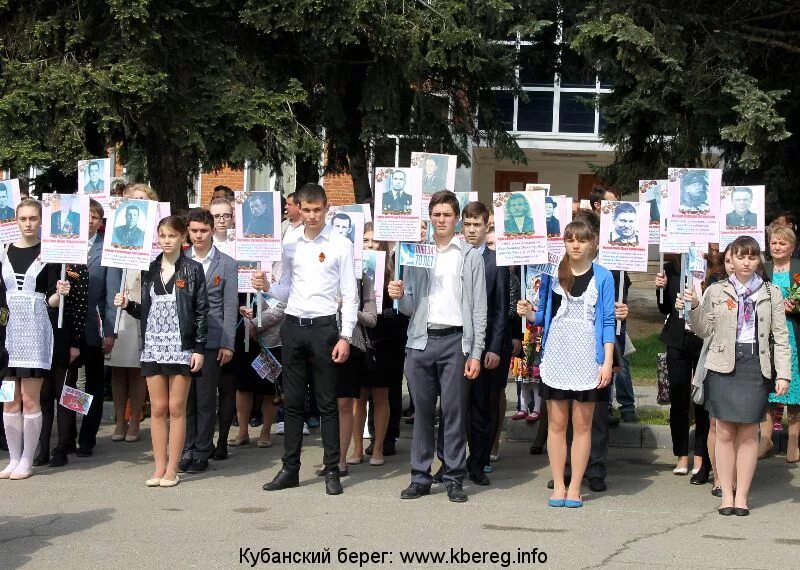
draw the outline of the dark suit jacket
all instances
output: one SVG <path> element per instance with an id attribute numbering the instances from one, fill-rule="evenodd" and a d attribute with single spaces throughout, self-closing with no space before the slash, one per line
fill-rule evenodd
<path id="1" fill-rule="evenodd" d="M 206 343 L 206 349 L 226 348 L 234 351 L 236 330 L 238 315 L 238 288 L 237 265 L 235 260 L 217 249 L 210 263 L 205 275 L 209 308 L 208 315 L 208 337 Z"/>
<path id="2" fill-rule="evenodd" d="M 560 227 L 560 222 L 557 217 L 553 217 L 546 220 L 547 225 L 546 229 L 548 235 L 560 235 L 561 232 Z"/>
<path id="3" fill-rule="evenodd" d="M 757 217 L 755 213 L 749 211 L 742 216 L 741 216 L 734 211 L 727 214 L 726 217 L 726 225 L 728 228 L 745 227 L 755 227 L 757 224 Z"/>
<path id="4" fill-rule="evenodd" d="M 93 184 L 90 179 L 85 185 L 84 190 L 85 193 L 96 193 L 104 191 L 104 183 L 103 179 L 98 179 L 97 184 Z"/>
<path id="5" fill-rule="evenodd" d="M 441 190 L 446 189 L 446 176 L 442 173 L 438 172 L 430 178 L 427 179 L 423 171 L 422 180 L 422 188 L 424 193 L 433 193 Z"/>
<path id="6" fill-rule="evenodd" d="M 142 247 L 144 243 L 144 231 L 137 226 L 129 230 L 127 225 L 120 226 L 116 226 L 113 230 L 112 243 L 124 246 L 137 247 Z"/>
<path id="7" fill-rule="evenodd" d="M 501 356 L 508 349 L 511 339 L 511 332 L 507 316 L 509 304 L 509 283 L 510 275 L 507 267 L 496 267 L 496 252 L 486 247 L 482 256 L 484 261 L 487 298 L 487 325 L 485 347 L 486 352 L 492 352 Z"/>
<path id="8" fill-rule="evenodd" d="M 681 273 L 679 265 L 671 261 L 664 264 L 663 270 L 667 278 L 667 285 L 664 290 L 663 295 L 663 302 L 658 301 L 658 307 L 662 314 L 667 315 L 667 319 L 660 335 L 660 340 L 667 346 L 683 350 L 686 335 L 685 322 L 683 314 L 675 309 L 675 301 L 680 289 L 680 279 Z M 657 299 L 660 297 L 657 291 Z"/>
<path id="9" fill-rule="evenodd" d="M 518 227 L 513 217 L 505 217 L 504 234 L 511 234 L 530 233 L 534 232 L 534 226 L 532 217 L 523 217 L 523 224 L 522 229 Z"/>
<path id="10" fill-rule="evenodd" d="M 8 206 L 4 206 L 6 207 L 0 208 L 0 221 L 5 221 L 14 220 L 16 217 L 16 213 L 14 209 Z"/>
<path id="11" fill-rule="evenodd" d="M 103 336 L 117 338 L 114 329 L 116 310 L 113 304 L 114 295 L 120 290 L 121 280 L 121 270 L 102 266 L 103 235 L 98 234 L 89 250 L 88 259 L 88 271 L 89 275 L 88 290 L 88 313 L 85 328 L 85 339 L 88 346 L 102 346 L 102 340 L 99 323 L 102 322 L 103 328 Z"/>
<path id="12" fill-rule="evenodd" d="M 382 200 L 382 208 L 383 212 L 410 212 L 412 204 L 412 195 L 402 191 L 397 199 L 394 198 L 394 194 L 391 190 L 383 193 Z"/>
<path id="13" fill-rule="evenodd" d="M 71 232 L 63 232 L 62 228 L 64 224 L 61 211 L 51 213 L 51 235 L 57 236 L 58 235 L 80 235 L 80 216 L 77 212 L 69 211 L 66 219 L 67 223 L 71 224 L 72 228 Z"/>

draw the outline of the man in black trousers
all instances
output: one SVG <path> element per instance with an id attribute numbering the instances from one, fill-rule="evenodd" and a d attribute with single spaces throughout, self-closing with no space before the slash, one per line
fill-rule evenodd
<path id="1" fill-rule="evenodd" d="M 490 465 L 490 455 L 493 442 L 492 413 L 497 412 L 500 394 L 504 391 L 507 381 L 512 348 L 511 335 L 508 318 L 510 275 L 506 267 L 496 267 L 496 253 L 487 247 L 485 241 L 488 230 L 489 211 L 482 202 L 471 202 L 465 206 L 462 212 L 462 232 L 467 241 L 480 252 L 483 258 L 486 283 L 487 307 L 486 339 L 481 374 L 470 384 L 468 433 L 469 453 L 467 460 L 468 476 L 473 483 L 487 486 L 490 482 L 483 469 Z"/>
<path id="2" fill-rule="evenodd" d="M 306 392 L 309 383 L 314 390 L 321 417 L 326 494 L 337 495 L 343 493 L 338 465 L 340 458 L 337 388 L 338 367 L 348 359 L 353 330 L 356 324 L 359 300 L 354 269 L 353 244 L 324 224 L 328 200 L 322 187 L 315 184 L 304 184 L 297 193 L 305 230 L 284 242 L 282 275 L 279 282 L 271 287 L 262 273 L 257 273 L 252 282 L 253 287 L 287 303 L 281 331 L 285 421 L 283 467 L 273 480 L 263 486 L 263 490 L 274 491 L 298 486 Z M 337 311 L 340 305 L 341 298 L 341 335 L 337 323 Z"/>

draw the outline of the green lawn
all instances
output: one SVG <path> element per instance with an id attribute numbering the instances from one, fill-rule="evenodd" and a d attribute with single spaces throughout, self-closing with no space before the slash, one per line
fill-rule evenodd
<path id="1" fill-rule="evenodd" d="M 659 339 L 658 333 L 649 336 L 632 339 L 633 343 L 636 348 L 636 352 L 629 358 L 630 369 L 634 385 L 656 385 L 657 379 L 657 354 L 666 350 L 664 345 Z"/>

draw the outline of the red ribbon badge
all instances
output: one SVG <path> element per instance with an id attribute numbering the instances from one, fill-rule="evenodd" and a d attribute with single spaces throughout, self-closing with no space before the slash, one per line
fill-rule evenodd
<path id="1" fill-rule="evenodd" d="M 728 299 L 727 302 L 726 301 L 729 310 L 733 310 L 737 305 L 737 302 L 732 299 Z"/>
<path id="2" fill-rule="evenodd" d="M 221 282 L 221 278 L 219 275 L 215 275 L 213 282 L 215 286 L 218 286 Z"/>
<path id="3" fill-rule="evenodd" d="M 176 282 L 176 286 L 181 289 L 185 288 L 186 284 L 185 280 L 181 279 L 178 279 Z"/>
<path id="4" fill-rule="evenodd" d="M 324 252 L 320 252 L 319 256 L 319 260 L 321 263 L 325 261 L 326 256 L 325 256 Z"/>

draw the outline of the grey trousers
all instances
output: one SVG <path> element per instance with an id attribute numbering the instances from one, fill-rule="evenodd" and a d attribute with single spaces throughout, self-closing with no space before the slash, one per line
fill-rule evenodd
<path id="1" fill-rule="evenodd" d="M 466 410 L 468 394 L 468 381 L 464 376 L 465 356 L 462 352 L 462 334 L 454 334 L 443 337 L 429 337 L 425 350 L 406 349 L 405 373 L 416 409 L 411 449 L 412 482 L 427 484 L 432 483 L 431 466 L 435 452 L 434 429 L 437 396 L 441 395 L 442 420 L 444 424 L 444 455 L 445 469 L 442 480 L 461 483 L 466 473 Z"/>
<path id="2" fill-rule="evenodd" d="M 221 379 L 221 368 L 217 360 L 218 348 L 205 350 L 204 360 L 200 376 L 196 377 L 191 380 L 186 409 L 186 433 L 184 445 L 183 458 L 199 460 L 208 459 L 214 449 L 213 439 L 216 423 L 217 390 Z"/>

